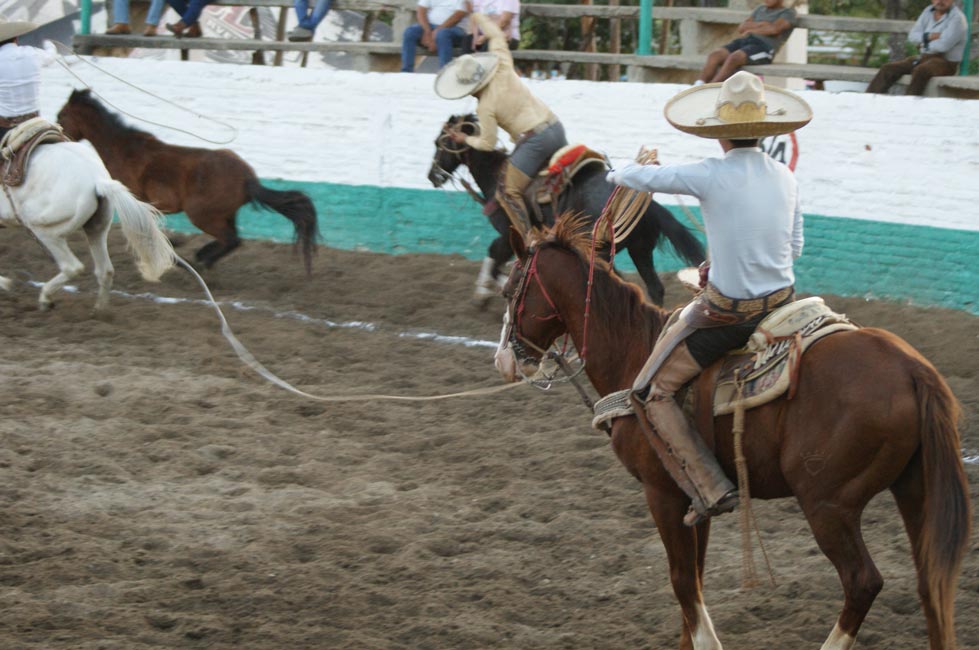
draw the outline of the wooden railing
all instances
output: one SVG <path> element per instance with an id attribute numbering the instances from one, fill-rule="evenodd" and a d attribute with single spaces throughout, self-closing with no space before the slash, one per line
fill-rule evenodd
<path id="1" fill-rule="evenodd" d="M 189 50 L 232 50 L 276 53 L 274 64 L 281 64 L 283 52 L 345 52 L 351 55 L 354 68 L 360 70 L 398 70 L 401 34 L 414 19 L 416 0 L 336 0 L 333 8 L 366 11 L 370 15 L 382 11 L 393 12 L 392 41 L 366 41 L 366 29 L 362 41 L 291 43 L 285 40 L 286 13 L 292 10 L 293 0 L 216 0 L 216 5 L 246 7 L 253 9 L 252 20 L 256 33 L 253 39 L 187 38 L 130 36 L 80 35 L 75 37 L 75 48 L 83 52 L 99 47 L 134 47 L 180 49 L 185 53 Z M 626 69 L 629 81 L 691 82 L 703 64 L 706 53 L 734 36 L 736 27 L 748 14 L 744 11 L 713 8 L 656 6 L 653 11 L 654 20 L 677 22 L 680 53 L 641 56 L 629 53 L 538 50 L 518 50 L 513 53 L 515 60 L 528 64 L 536 62 L 551 64 L 579 63 L 588 66 L 610 65 L 615 72 L 608 77 L 617 80 L 619 67 Z M 778 62 L 762 66 L 745 66 L 748 70 L 770 77 L 797 78 L 814 80 L 869 81 L 876 72 L 876 68 L 843 65 Z M 906 35 L 914 21 L 803 14 L 799 16 L 798 28 L 832 32 L 856 32 Z M 561 5 L 529 3 L 521 6 L 521 16 L 560 19 L 639 20 L 639 6 L 585 5 Z M 979 98 L 979 77 L 941 78 L 930 86 L 928 93 Z M 277 29 L 273 39 L 262 39 L 255 8 L 279 9 Z M 973 24 L 973 40 L 979 45 L 979 32 Z M 979 47 L 973 45 L 972 52 L 979 55 Z"/>

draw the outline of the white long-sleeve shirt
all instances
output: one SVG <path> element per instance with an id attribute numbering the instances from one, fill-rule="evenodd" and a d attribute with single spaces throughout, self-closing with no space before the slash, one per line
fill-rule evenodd
<path id="1" fill-rule="evenodd" d="M 54 55 L 44 50 L 29 46 L 21 46 L 14 43 L 9 43 L 0 47 L 0 117 L 11 118 L 39 111 L 40 105 L 39 93 L 41 80 L 41 67 L 54 60 Z"/>
<path id="2" fill-rule="evenodd" d="M 631 164 L 610 172 L 607 177 L 610 182 L 637 190 L 690 195 L 699 198 L 711 259 L 709 280 L 721 293 L 731 298 L 757 298 L 794 283 L 793 260 L 801 255 L 803 246 L 803 221 L 797 181 L 787 166 L 774 160 L 759 148 L 735 148 L 720 158 L 710 158 L 695 164 L 664 166 Z"/>

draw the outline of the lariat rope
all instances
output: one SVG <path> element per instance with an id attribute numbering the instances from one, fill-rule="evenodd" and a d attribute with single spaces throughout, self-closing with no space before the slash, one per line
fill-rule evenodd
<path id="1" fill-rule="evenodd" d="M 736 388 L 736 404 L 733 416 L 732 432 L 734 439 L 734 452 L 739 494 L 742 550 L 742 587 L 748 590 L 759 585 L 754 559 L 751 537 L 751 530 L 755 532 L 767 569 L 771 586 L 775 588 L 776 584 L 773 570 L 763 543 L 751 505 L 747 460 L 743 452 L 743 439 L 745 428 L 745 409 L 743 399 L 745 380 L 741 378 L 737 369 L 734 376 Z"/>
<path id="2" fill-rule="evenodd" d="M 134 84 L 108 71 L 78 54 L 70 47 L 56 40 L 50 40 L 59 52 L 56 62 L 104 103 L 122 114 L 139 121 L 186 134 L 198 139 L 209 143 L 221 145 L 233 142 L 237 137 L 237 128 L 229 123 L 204 115 Z M 96 91 L 85 81 L 74 72 L 65 61 L 63 52 L 77 57 L 81 61 L 94 68 L 102 73 L 160 101 L 199 118 L 227 128 L 233 133 L 228 139 L 222 140 L 211 139 L 181 128 L 157 122 L 131 114 L 117 106 Z"/>
<path id="3" fill-rule="evenodd" d="M 404 396 L 377 394 L 368 394 L 337 396 L 318 396 L 299 389 L 277 376 L 258 361 L 233 333 L 222 311 L 202 277 L 189 263 L 179 256 L 175 256 L 177 262 L 194 276 L 202 288 L 210 304 L 214 309 L 221 323 L 221 331 L 241 361 L 262 377 L 279 387 L 302 397 L 323 402 L 359 402 L 385 400 L 415 402 L 440 400 L 459 397 L 488 395 L 501 392 L 524 385 L 523 383 L 512 383 L 473 389 L 460 392 L 427 396 Z"/>

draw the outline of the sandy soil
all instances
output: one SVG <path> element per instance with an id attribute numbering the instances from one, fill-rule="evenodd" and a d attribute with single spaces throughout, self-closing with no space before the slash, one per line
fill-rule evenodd
<path id="1" fill-rule="evenodd" d="M 495 395 L 426 403 L 318 403 L 287 394 L 243 367 L 220 335 L 215 315 L 204 306 L 116 295 L 111 319 L 92 318 L 94 280 L 87 274 L 50 314 L 36 309 L 37 287 L 28 283 L 53 275 L 53 263 L 22 230 L 0 230 L 0 270 L 18 281 L 11 294 L 0 295 L 0 473 L 0 648 L 139 650 L 149 648 L 347 649 L 444 648 L 674 648 L 680 625 L 661 546 L 637 484 L 619 465 L 604 435 L 589 429 L 589 415 L 568 387 L 546 395 L 525 387 Z M 283 378 L 317 395 L 384 393 L 423 395 L 498 384 L 489 348 L 405 338 L 401 333 L 422 331 L 496 341 L 501 304 L 481 313 L 467 303 L 478 264 L 456 257 L 390 256 L 322 249 L 309 282 L 287 246 L 250 242 L 206 276 L 217 297 L 258 308 L 228 312 L 232 326 L 255 355 Z M 755 504 L 778 586 L 742 592 L 738 519 L 721 517 L 714 526 L 706 578 L 706 601 L 725 648 L 818 648 L 832 627 L 842 601 L 835 570 L 817 549 L 794 501 Z M 827 296 L 828 303 L 864 324 L 891 328 L 925 353 L 946 377 L 965 406 L 964 448 L 979 450 L 979 319 L 966 313 Z M 868 543 L 886 582 L 859 637 L 859 648 L 924 648 L 925 636 L 907 541 L 892 499 L 885 493 L 871 504 L 864 521 Z M 202 295 L 187 273 L 171 271 L 158 286 L 141 282 L 116 235 L 112 245 L 119 291 L 198 299 Z M 979 647 L 979 546 L 974 540 L 960 579 L 958 629 L 962 647 Z M 334 322 L 373 322 L 373 331 L 281 316 L 286 311 Z M 979 464 L 968 464 L 973 502 L 979 504 Z M 206 240 L 192 236 L 178 250 L 187 255 Z M 684 292 L 671 280 L 668 301 L 680 302 Z"/>

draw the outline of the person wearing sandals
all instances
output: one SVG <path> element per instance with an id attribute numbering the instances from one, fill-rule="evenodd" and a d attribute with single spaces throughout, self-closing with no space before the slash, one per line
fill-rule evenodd
<path id="1" fill-rule="evenodd" d="M 683 522 L 690 527 L 709 517 L 735 509 L 739 493 L 675 397 L 680 389 L 728 352 L 745 345 L 758 323 L 771 311 L 794 300 L 794 259 L 801 255 L 804 238 L 798 184 L 790 168 L 767 155 L 759 146 L 761 138 L 789 133 L 806 125 L 812 118 L 812 109 L 799 95 L 763 84 L 757 76 L 741 70 L 722 83 L 703 84 L 680 92 L 663 107 L 667 122 L 682 132 L 717 140 L 725 156 L 682 165 L 631 164 L 608 172 L 607 181 L 638 191 L 687 194 L 699 198 L 711 257 L 705 289 L 670 320 L 633 384 L 632 392 L 642 403 L 646 422 L 644 434 L 659 437 L 670 451 L 663 463 L 682 474 L 675 478 L 693 502 Z"/>
<path id="2" fill-rule="evenodd" d="M 175 23 L 167 23 L 165 28 L 177 37 L 200 37 L 202 33 L 198 20 L 205 6 L 211 3 L 214 0 L 167 0 L 167 2 L 181 17 L 179 21 Z"/>
<path id="3" fill-rule="evenodd" d="M 555 152 L 568 144 L 562 123 L 549 107 L 533 94 L 516 73 L 513 58 L 507 44 L 507 37 L 492 19 L 478 12 L 471 17 L 475 25 L 488 38 L 489 52 L 462 55 L 441 70 L 435 81 L 435 93 L 446 99 L 460 99 L 470 94 L 477 98 L 478 134 L 468 135 L 457 129 L 448 131 L 445 135 L 458 144 L 464 144 L 481 151 L 493 151 L 496 147 L 498 126 L 509 134 L 516 144 L 501 173 L 503 181 L 496 197 L 516 232 L 525 237 L 531 226 L 530 216 L 523 195 L 533 178 Z"/>
<path id="4" fill-rule="evenodd" d="M 312 41 L 316 29 L 328 13 L 331 6 L 331 0 L 317 0 L 311 5 L 310 0 L 295 0 L 294 6 L 299 25 L 288 33 L 288 40 L 294 42 L 301 42 Z"/>
<path id="5" fill-rule="evenodd" d="M 129 18 L 130 0 L 114 0 L 112 15 L 114 23 L 105 33 L 109 35 L 126 35 L 131 33 Z M 151 0 L 147 14 L 143 36 L 157 36 L 157 30 L 165 5 L 165 0 Z"/>

